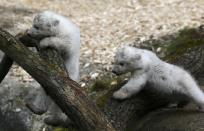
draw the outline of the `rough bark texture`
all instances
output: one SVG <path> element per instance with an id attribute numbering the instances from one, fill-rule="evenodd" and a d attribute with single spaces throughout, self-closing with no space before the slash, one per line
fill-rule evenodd
<path id="1" fill-rule="evenodd" d="M 49 59 L 44 59 L 35 53 L 31 51 L 18 41 L 12 36 L 6 32 L 0 29 L 0 49 L 10 58 L 14 60 L 23 68 L 35 79 L 40 83 L 45 90 L 64 112 L 75 124 L 79 130 L 88 131 L 102 130 L 107 131 L 114 131 L 114 129 L 108 121 L 104 115 L 86 96 L 81 90 L 79 85 L 75 82 L 70 79 L 69 78 L 64 70 L 54 63 L 50 63 Z M 47 51 L 50 53 L 59 57 L 55 51 Z M 43 57 L 48 58 L 47 55 Z"/>

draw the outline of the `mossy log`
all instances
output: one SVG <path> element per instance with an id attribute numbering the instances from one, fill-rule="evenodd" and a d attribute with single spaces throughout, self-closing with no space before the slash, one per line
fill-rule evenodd
<path id="1" fill-rule="evenodd" d="M 98 106 L 102 109 L 116 129 L 116 130 L 121 131 L 127 130 L 132 131 L 164 131 L 162 130 L 169 131 L 187 130 L 191 131 L 194 130 L 198 131 L 204 129 L 204 120 L 201 118 L 204 118 L 204 114 L 195 111 L 194 108 L 186 109 L 163 109 L 169 102 L 165 95 L 158 94 L 158 93 L 152 90 L 147 90 L 152 85 L 146 85 L 146 88 L 132 98 L 124 101 L 118 101 L 112 98 L 112 93 L 123 85 L 123 77 L 117 78 L 103 79 L 99 81 L 96 81 L 92 88 L 91 93 L 95 92 L 96 96 L 92 96 Z M 175 64 L 182 66 L 193 74 L 200 83 L 202 83 L 204 71 L 204 32 L 202 26 L 196 29 L 184 29 L 175 35 L 174 33 L 172 38 L 164 43 L 160 44 L 160 41 L 154 41 L 151 45 L 156 47 L 162 47 L 163 52 L 164 56 L 161 58 Z M 33 67 L 32 71 L 40 70 L 46 72 L 49 68 L 53 68 L 50 74 L 46 74 L 46 76 L 50 76 L 51 79 L 55 80 L 59 77 L 65 77 L 64 79 L 68 79 L 65 72 L 52 64 L 51 64 L 37 55 L 29 56 L 27 48 L 23 47 L 25 52 L 20 52 L 19 48 L 14 48 L 21 54 L 27 53 L 27 55 L 22 58 L 16 58 L 15 54 L 10 54 L 9 58 L 15 59 L 22 67 L 26 67 L 25 69 L 29 71 L 26 66 L 29 65 L 23 65 L 21 60 L 26 58 L 27 59 L 33 60 L 33 56 L 35 56 L 43 66 L 49 66 L 48 69 L 41 68 L 41 66 Z M 71 113 L 74 118 L 72 118 L 75 123 L 79 126 L 85 123 L 77 123 L 82 121 L 78 119 L 80 114 L 72 114 L 74 112 L 67 112 L 68 116 Z M 42 84 L 47 78 L 42 77 L 44 74 L 36 74 L 33 76 L 33 72 L 29 72 L 34 78 L 41 77 L 41 80 L 35 79 Z M 70 91 L 66 94 L 76 94 L 75 97 L 79 97 L 84 100 L 82 104 L 90 101 L 86 99 L 84 99 L 83 94 Z M 58 98 L 62 96 L 57 96 L 48 92 L 52 91 L 56 93 L 56 90 L 49 90 L 53 88 L 47 88 L 51 85 L 43 85 L 44 88 L 51 91 L 46 92 L 51 95 Z M 90 108 L 94 110 L 94 111 L 98 112 L 98 110 L 93 104 Z M 107 125 L 101 125 L 96 130 L 103 130 L 103 126 L 107 127 Z M 71 110 L 77 111 L 76 110 L 75 106 L 71 106 Z M 55 102 L 59 103 L 63 99 L 60 99 Z M 84 111 L 84 108 L 80 109 L 78 106 L 79 111 Z M 71 87 L 75 88 L 75 82 Z M 114 130 L 111 126 L 108 130 Z M 60 108 L 65 105 L 59 104 Z M 77 91 L 81 92 L 80 89 L 77 88 Z M 10 39 L 5 39 L 9 42 L 10 42 Z M 81 127 L 80 130 L 86 130 Z M 36 64 L 36 60 L 32 63 Z M 55 54 L 51 56 L 56 57 Z M 105 117 L 99 113 L 103 118 Z M 96 116 L 99 114 L 92 114 Z M 46 54 L 42 56 L 46 57 Z M 50 56 L 52 63 L 52 58 Z M 61 108 L 64 110 L 66 108 Z M 0 48 L 2 48 L 1 44 Z M 45 63 L 42 61 L 46 61 Z M 61 89 L 62 87 L 58 87 Z"/>
<path id="2" fill-rule="evenodd" d="M 17 40 L 11 35 L 5 31 L 0 30 L 0 49 L 11 59 L 15 61 L 33 77 L 37 81 L 40 83 L 46 92 L 56 103 L 62 110 L 74 123 L 78 130 L 83 131 L 94 131 L 98 130 L 111 131 L 115 130 L 106 118 L 104 114 L 93 104 L 81 89 L 79 85 L 74 81 L 70 79 L 67 73 L 62 66 L 59 66 L 58 63 L 64 63 L 58 58 L 60 58 L 59 54 L 55 51 L 50 49 L 45 51 L 40 51 L 41 56 L 31 51 L 19 41 Z"/>

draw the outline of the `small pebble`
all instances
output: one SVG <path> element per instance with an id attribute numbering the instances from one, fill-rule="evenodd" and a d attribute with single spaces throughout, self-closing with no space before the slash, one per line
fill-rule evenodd
<path id="1" fill-rule="evenodd" d="M 117 83 L 117 81 L 113 81 L 112 80 L 111 85 L 116 85 Z"/>
<path id="2" fill-rule="evenodd" d="M 22 110 L 20 108 L 16 108 L 15 111 L 16 112 L 20 112 Z"/>
<path id="3" fill-rule="evenodd" d="M 92 80 L 97 78 L 99 75 L 99 73 L 93 73 L 91 76 L 91 78 Z"/>
<path id="4" fill-rule="evenodd" d="M 83 67 L 84 68 L 86 68 L 90 66 L 90 63 L 86 63 Z"/>
<path id="5" fill-rule="evenodd" d="M 161 52 L 161 47 L 158 47 L 156 51 L 157 53 Z"/>
<path id="6" fill-rule="evenodd" d="M 81 82 L 81 87 L 85 87 L 86 85 L 87 84 L 83 82 L 82 84 Z"/>

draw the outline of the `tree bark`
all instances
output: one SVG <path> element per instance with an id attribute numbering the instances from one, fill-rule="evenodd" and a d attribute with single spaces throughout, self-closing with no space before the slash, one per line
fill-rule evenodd
<path id="1" fill-rule="evenodd" d="M 20 42 L 8 33 L 6 31 L 0 30 L 0 49 L 10 58 L 14 60 L 24 69 L 37 81 L 41 84 L 44 89 L 58 105 L 66 115 L 68 115 L 70 119 L 74 122 L 78 130 L 85 131 L 94 131 L 98 130 L 111 131 L 115 130 L 109 122 L 105 116 L 86 96 L 81 90 L 79 85 L 74 81 L 70 79 L 65 71 L 56 64 L 49 61 L 51 58 L 49 54 L 43 58 L 37 54 L 31 51 Z M 57 51 L 47 51 L 51 54 L 60 58 L 56 52 Z M 50 59 L 43 59 L 48 57 Z"/>

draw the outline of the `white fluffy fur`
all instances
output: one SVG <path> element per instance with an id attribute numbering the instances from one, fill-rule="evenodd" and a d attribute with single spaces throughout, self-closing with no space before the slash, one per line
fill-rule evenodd
<path id="1" fill-rule="evenodd" d="M 165 62 L 160 59 L 152 52 L 147 50 L 135 48 L 134 47 L 124 46 L 126 47 L 119 48 L 116 54 L 115 59 L 115 64 L 113 68 L 114 73 L 119 75 L 124 73 L 131 72 L 131 76 L 129 81 L 122 88 L 115 92 L 114 91 L 113 97 L 117 99 L 123 99 L 131 97 L 134 94 L 138 93 L 144 86 L 147 82 L 151 84 L 156 89 L 161 92 L 163 92 L 169 94 L 176 92 L 184 95 L 194 101 L 199 107 L 203 112 L 204 110 L 204 94 L 197 84 L 193 78 L 188 72 L 183 69 L 179 67 Z"/>
<path id="2" fill-rule="evenodd" d="M 54 48 L 60 52 L 61 53 L 65 63 L 66 69 L 68 70 L 70 78 L 76 81 L 79 81 L 79 66 L 80 46 L 80 32 L 78 27 L 66 18 L 53 12 L 49 11 L 45 11 L 36 15 L 33 21 L 33 26 L 29 31 L 28 29 L 28 34 L 33 37 L 41 39 L 40 40 L 40 47 L 43 48 L 50 47 Z"/>

